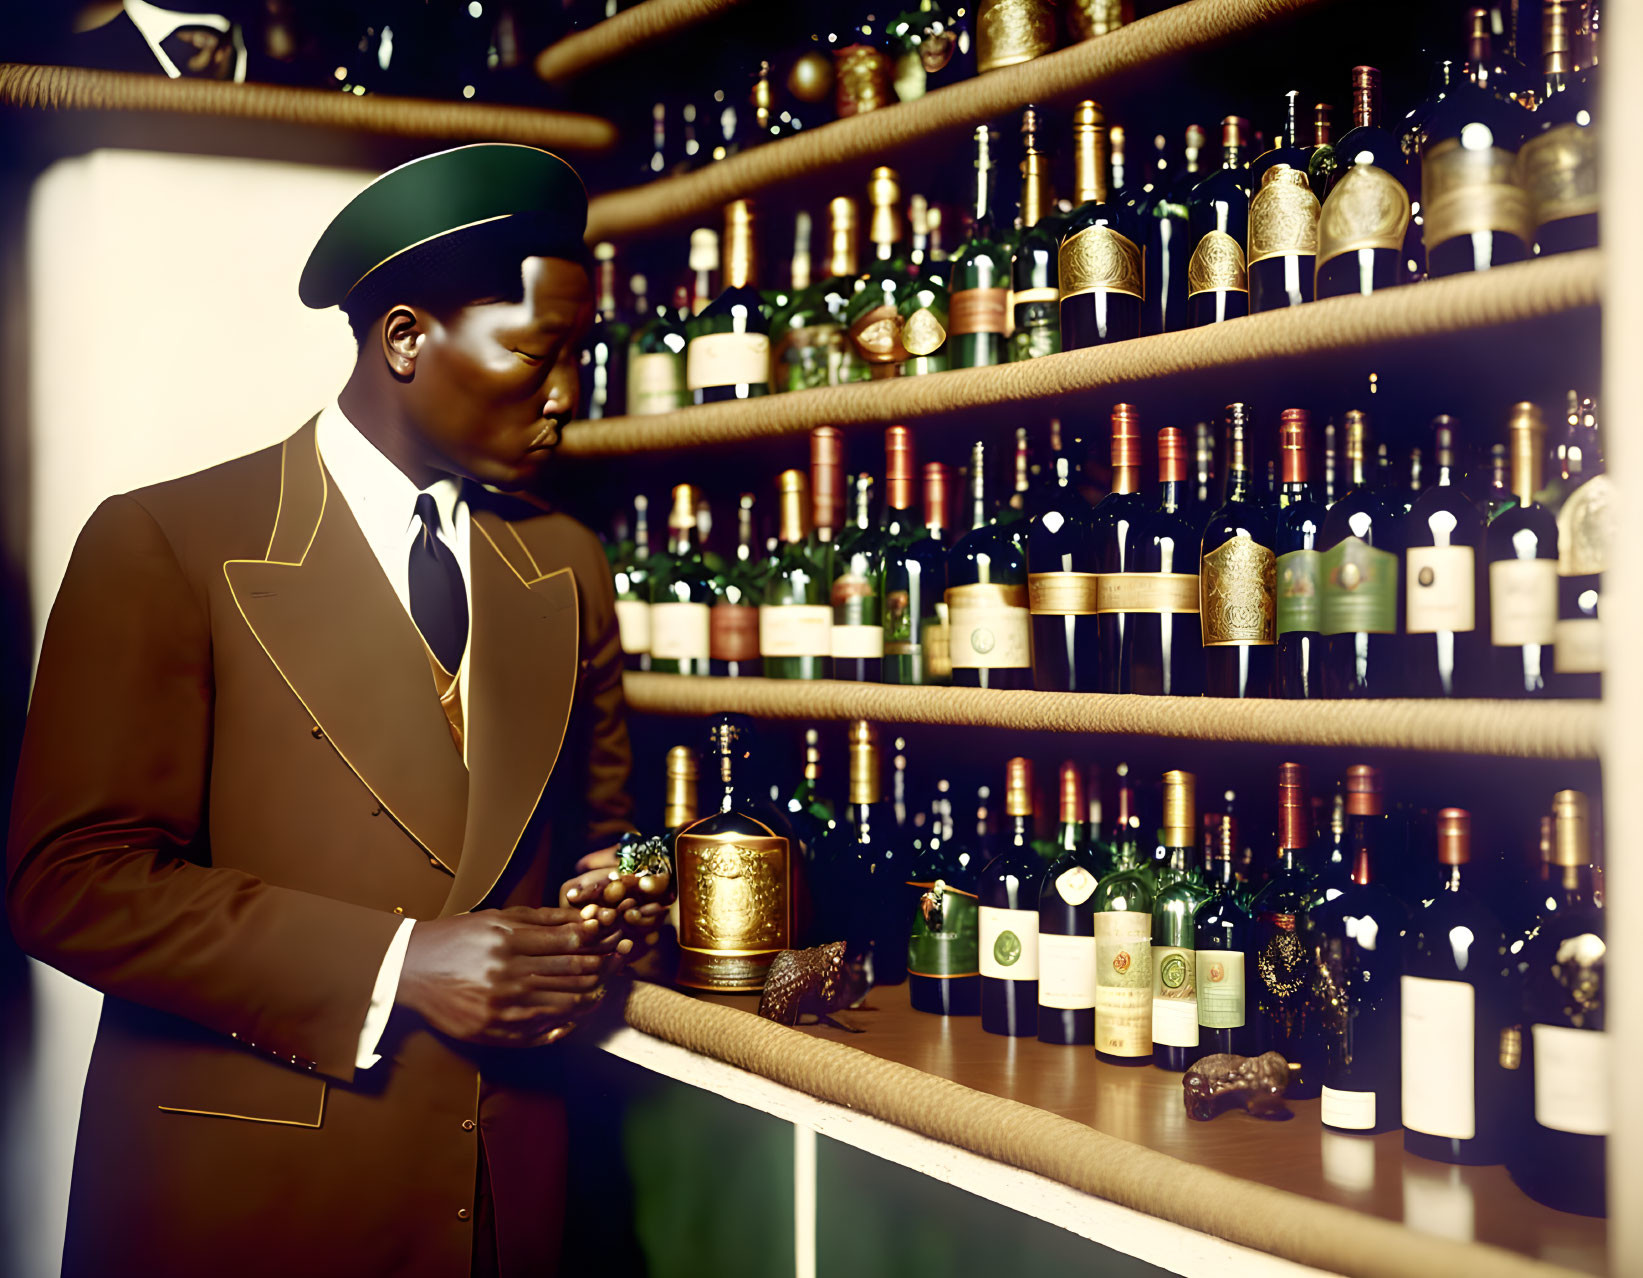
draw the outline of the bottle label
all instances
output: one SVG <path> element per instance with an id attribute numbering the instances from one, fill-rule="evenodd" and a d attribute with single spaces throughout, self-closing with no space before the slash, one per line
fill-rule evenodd
<path id="1" fill-rule="evenodd" d="M 1398 559 L 1395 554 L 1372 546 L 1359 537 L 1351 536 L 1323 553 L 1321 564 L 1321 633 L 1327 635 L 1354 633 L 1394 634 L 1397 630 Z"/>
<path id="2" fill-rule="evenodd" d="M 831 655 L 836 658 L 857 659 L 879 659 L 884 655 L 883 631 L 882 626 L 869 624 L 847 625 L 834 624 L 832 628 Z"/>
<path id="3" fill-rule="evenodd" d="M 1339 255 L 1360 250 L 1381 249 L 1401 253 L 1411 214 L 1411 205 L 1407 190 L 1394 176 L 1373 165 L 1356 163 L 1337 182 L 1322 207 L 1319 221 L 1317 263 L 1319 269 Z"/>
<path id="4" fill-rule="evenodd" d="M 710 654 L 711 640 L 710 605 L 703 603 L 668 602 L 651 604 L 651 656 L 660 660 L 707 660 Z"/>
<path id="5" fill-rule="evenodd" d="M 615 604 L 621 648 L 626 653 L 636 655 L 649 653 L 651 641 L 651 629 L 650 604 L 642 600 L 616 599 Z"/>
<path id="6" fill-rule="evenodd" d="M 1030 612 L 1027 607 L 1027 587 L 990 584 L 949 587 L 946 593 L 950 622 L 950 659 L 952 668 L 988 669 L 1031 668 Z"/>
<path id="7" fill-rule="evenodd" d="M 1601 620 L 1595 617 L 1558 619 L 1554 629 L 1554 671 L 1560 674 L 1601 674 L 1604 668 Z"/>
<path id="8" fill-rule="evenodd" d="M 772 348 L 771 363 L 781 390 L 794 390 L 841 384 L 844 380 L 845 337 L 842 328 L 835 324 L 821 324 L 788 331 Z"/>
<path id="9" fill-rule="evenodd" d="M 761 655 L 768 657 L 829 657 L 832 651 L 832 609 L 826 605 L 762 605 L 759 610 L 759 647 Z"/>
<path id="10" fill-rule="evenodd" d="M 1102 911 L 1095 915 L 1097 989 L 1095 1046 L 1108 1054 L 1133 1057 L 1150 1055 L 1152 1044 L 1152 995 L 1151 914 L 1134 911 Z"/>
<path id="11" fill-rule="evenodd" d="M 1014 981 L 1035 981 L 1039 980 L 1038 915 L 1036 910 L 1014 910 L 985 906 L 979 906 L 979 969 L 982 976 Z"/>
<path id="12" fill-rule="evenodd" d="M 1509 559 L 1490 564 L 1491 620 L 1491 641 L 1494 646 L 1548 645 L 1554 642 L 1557 617 L 1557 561 L 1549 559 Z"/>
<path id="13" fill-rule="evenodd" d="M 1403 1125 L 1414 1131 L 1450 1139 L 1470 1140 L 1476 1136 L 1474 1057 L 1475 1027 L 1475 989 L 1463 981 L 1429 979 L 1404 975 L 1401 980 L 1402 1033 L 1401 1040 Z"/>
<path id="14" fill-rule="evenodd" d="M 1374 1092 L 1345 1091 L 1323 1086 L 1321 1093 L 1321 1121 L 1327 1126 L 1351 1130 L 1372 1130 L 1376 1123 L 1376 1096 Z"/>
<path id="15" fill-rule="evenodd" d="M 1269 258 L 1287 254 L 1314 255 L 1318 252 L 1318 223 L 1320 212 L 1318 199 L 1304 182 L 1276 179 L 1265 182 L 1250 202 L 1248 214 L 1248 260 L 1250 265 Z"/>
<path id="16" fill-rule="evenodd" d="M 949 300 L 946 336 L 955 336 L 983 333 L 1003 335 L 1007 327 L 1009 292 L 1003 288 L 971 288 L 952 293 Z M 909 353 L 920 354 L 909 345 Z"/>
<path id="17" fill-rule="evenodd" d="M 1096 613 L 1128 612 L 1166 614 L 1178 613 L 1195 614 L 1200 610 L 1200 586 L 1198 573 L 1103 573 L 1098 577 Z"/>
<path id="18" fill-rule="evenodd" d="M 1597 213 L 1599 208 L 1599 141 L 1596 127 L 1567 123 L 1549 129 L 1525 142 L 1518 152 L 1518 181 L 1528 193 L 1534 225 L 1538 229 L 1550 222 L 1571 217 Z"/>
<path id="19" fill-rule="evenodd" d="M 1540 1125 L 1555 1130 L 1584 1135 L 1607 1135 L 1610 1129 L 1609 1095 L 1611 1062 L 1608 1036 L 1602 1031 L 1536 1024 L 1532 1026 L 1535 1119 Z"/>
<path id="20" fill-rule="evenodd" d="M 1247 292 L 1247 273 L 1243 247 L 1230 235 L 1220 230 L 1211 230 L 1200 239 L 1191 256 L 1187 270 L 1187 289 L 1189 297 L 1207 292 L 1218 291 Z"/>
<path id="21" fill-rule="evenodd" d="M 1411 634 L 1447 632 L 1465 633 L 1475 629 L 1475 550 L 1470 546 L 1409 547 L 1406 553 L 1406 631 Z"/>
<path id="22" fill-rule="evenodd" d="M 1602 573 L 1605 569 L 1608 546 L 1611 540 L 1614 507 L 1612 483 L 1606 473 L 1590 478 L 1569 494 L 1558 514 L 1559 546 L 1558 572 L 1562 576 L 1577 576 Z"/>
<path id="23" fill-rule="evenodd" d="M 942 879 L 926 883 L 909 883 L 922 892 L 913 920 L 908 949 L 908 969 L 911 974 L 936 978 L 973 977 L 979 975 L 979 918 L 977 897 L 949 886 Z"/>
<path id="24" fill-rule="evenodd" d="M 1230 1029 L 1242 1027 L 1246 1022 L 1246 1006 L 1244 972 L 1244 955 L 1241 951 L 1201 950 L 1195 952 L 1196 961 L 1197 1011 L 1200 1026 L 1215 1029 Z"/>
<path id="25" fill-rule="evenodd" d="M 977 7 L 976 32 L 976 68 L 981 73 L 1028 61 L 1054 49 L 1057 35 L 1055 5 L 1048 0 L 995 0 Z"/>
<path id="26" fill-rule="evenodd" d="M 1094 226 L 1086 228 L 1064 241 L 1058 249 L 1057 273 L 1061 301 L 1087 293 L 1104 292 L 1115 293 L 1144 299 L 1144 259 L 1142 251 L 1132 240 L 1108 226 Z"/>
<path id="27" fill-rule="evenodd" d="M 1279 556 L 1276 561 L 1276 615 L 1275 628 L 1278 635 L 1294 632 L 1317 633 L 1321 628 L 1320 582 L 1322 553 L 1311 549 L 1300 549 Z"/>
<path id="28" fill-rule="evenodd" d="M 927 622 L 922 628 L 922 645 L 924 649 L 927 682 L 936 683 L 950 682 L 952 669 L 950 650 L 950 628 L 945 601 L 936 605 L 937 619 Z"/>
<path id="29" fill-rule="evenodd" d="M 1268 645 L 1275 643 L 1275 592 L 1276 560 L 1273 550 L 1240 533 L 1202 557 L 1200 619 L 1204 646 L 1225 646 L 1239 644 Z"/>
<path id="30" fill-rule="evenodd" d="M 1097 610 L 1098 574 L 1083 572 L 1031 573 L 1028 578 L 1029 611 L 1034 615 L 1091 615 Z"/>
<path id="31" fill-rule="evenodd" d="M 634 354 L 628 364 L 628 412 L 634 415 L 654 415 L 673 411 L 685 405 L 689 399 L 684 374 L 684 362 L 679 355 L 669 352 Z"/>
<path id="32" fill-rule="evenodd" d="M 1097 877 L 1083 867 L 1075 864 L 1058 876 L 1054 883 L 1057 893 L 1066 904 L 1076 907 L 1088 900 L 1098 885 Z"/>
<path id="33" fill-rule="evenodd" d="M 768 831 L 763 835 L 738 833 L 734 838 L 694 834 L 690 825 L 675 838 L 679 911 L 678 939 L 682 955 L 680 983 L 705 988 L 757 990 L 761 988 L 771 958 L 791 946 L 791 860 L 788 840 L 751 821 L 752 827 Z"/>
<path id="34" fill-rule="evenodd" d="M 1096 944 L 1094 936 L 1072 936 L 1039 932 L 1039 983 L 1038 1002 L 1040 1006 L 1063 1010 L 1093 1009 L 1096 1004 Z"/>
<path id="35" fill-rule="evenodd" d="M 712 606 L 710 617 L 710 657 L 716 661 L 739 662 L 751 661 L 759 658 L 759 607 L 722 603 Z"/>
<path id="36" fill-rule="evenodd" d="M 692 390 L 731 385 L 752 385 L 767 384 L 769 379 L 769 340 L 767 335 L 755 333 L 716 333 L 700 335 L 690 340 L 686 350 L 686 384 Z"/>
<path id="37" fill-rule="evenodd" d="M 1527 246 L 1532 240 L 1534 226 L 1528 193 L 1515 182 L 1516 154 L 1495 146 L 1466 146 L 1461 138 L 1450 138 L 1439 143 L 1426 152 L 1422 166 L 1424 241 L 1428 251 L 1460 235 L 1490 231 L 1513 234 Z"/>
<path id="38" fill-rule="evenodd" d="M 1016 323 L 1018 327 L 1022 322 L 1019 308 L 1032 304 L 1055 306 L 1061 296 L 1059 288 L 1052 286 L 1034 288 L 1012 291 L 1010 295 L 1012 308 L 1016 315 Z"/>
<path id="39" fill-rule="evenodd" d="M 1266 912 L 1259 917 L 1259 935 L 1265 938 L 1254 958 L 1259 985 L 1259 1005 L 1262 1012 L 1272 1023 L 1277 1038 L 1287 1043 L 1302 1035 L 1307 1017 L 1307 1000 L 1305 996 L 1308 975 L 1306 947 L 1296 933 L 1296 920 L 1294 914 Z"/>
<path id="40" fill-rule="evenodd" d="M 1188 948 L 1155 946 L 1152 953 L 1154 975 L 1152 1017 L 1152 1038 L 1155 1043 L 1179 1047 L 1196 1047 L 1199 1041 L 1199 1021 L 1196 990 L 1196 959 L 1194 951 Z"/>
<path id="41" fill-rule="evenodd" d="M 858 318 L 850 327 L 849 335 L 861 357 L 869 364 L 878 365 L 896 364 L 907 360 L 909 353 L 902 341 L 902 321 L 895 306 L 885 303 L 871 309 Z"/>

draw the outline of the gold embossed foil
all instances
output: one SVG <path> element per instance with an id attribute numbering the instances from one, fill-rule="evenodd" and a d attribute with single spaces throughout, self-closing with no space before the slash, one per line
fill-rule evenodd
<path id="1" fill-rule="evenodd" d="M 1458 236 L 1480 231 L 1495 231 L 1515 235 L 1527 244 L 1533 239 L 1533 222 L 1528 193 L 1515 182 L 1517 158 L 1513 153 L 1492 145 L 1467 145 L 1468 138 L 1446 139 L 1429 150 L 1422 164 L 1424 239 L 1428 251 Z"/>
<path id="2" fill-rule="evenodd" d="M 1066 24 L 1071 40 L 1082 40 L 1110 33 L 1133 19 L 1133 6 L 1129 0 L 1063 0 L 1062 6 L 1066 15 Z"/>
<path id="3" fill-rule="evenodd" d="M 682 830 L 674 843 L 678 878 L 681 964 L 678 983 L 696 988 L 725 991 L 756 991 L 762 987 L 766 971 L 776 954 L 791 947 L 790 852 L 788 840 L 748 817 L 734 818 L 740 828 L 701 834 L 702 827 L 723 823 L 717 814 Z"/>
<path id="4" fill-rule="evenodd" d="M 1188 264 L 1187 285 L 1189 297 L 1210 291 L 1230 291 L 1247 292 L 1247 273 L 1243 248 L 1230 234 L 1213 229 L 1203 236 L 1194 250 Z"/>
<path id="5" fill-rule="evenodd" d="M 1054 49 L 1056 37 L 1055 8 L 1048 0 L 981 0 L 976 17 L 977 69 L 983 72 L 1028 61 Z"/>
<path id="6" fill-rule="evenodd" d="M 1318 252 L 1318 226 L 1320 207 L 1305 172 L 1284 164 L 1275 164 L 1268 169 L 1249 209 L 1248 261 L 1251 265 L 1262 260 L 1287 254 L 1312 255 Z"/>
<path id="7" fill-rule="evenodd" d="M 1366 249 L 1389 249 L 1395 252 L 1401 251 L 1411 212 L 1409 197 L 1403 185 L 1381 168 L 1360 163 L 1347 171 L 1331 192 L 1320 213 L 1317 241 L 1317 264 L 1320 268 L 1341 254 Z"/>
<path id="8" fill-rule="evenodd" d="M 1141 249 L 1124 235 L 1104 226 L 1093 226 L 1077 233 L 1060 246 L 1057 263 L 1060 297 L 1064 300 L 1081 294 L 1102 291 L 1124 294 L 1140 299 L 1144 297 L 1144 261 Z"/>
<path id="9" fill-rule="evenodd" d="M 1272 645 L 1275 641 L 1275 592 L 1276 560 L 1273 550 L 1246 536 L 1234 536 L 1203 558 L 1200 577 L 1202 642 L 1206 646 L 1225 646 L 1239 644 Z"/>
<path id="10" fill-rule="evenodd" d="M 1596 129 L 1570 123 L 1554 127 L 1525 142 L 1517 156 L 1517 179 L 1529 197 L 1533 223 L 1537 229 L 1553 221 L 1599 212 L 1599 143 Z"/>

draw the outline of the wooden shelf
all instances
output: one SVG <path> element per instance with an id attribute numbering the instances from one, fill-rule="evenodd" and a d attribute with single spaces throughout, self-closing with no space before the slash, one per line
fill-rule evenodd
<path id="1" fill-rule="evenodd" d="M 1349 365 L 1393 360 L 1406 376 L 1427 367 L 1454 380 L 1464 356 L 1496 359 L 1510 346 L 1523 372 L 1544 358 L 1567 362 L 1572 325 L 1594 320 L 1604 278 L 1601 250 L 1589 250 L 1362 296 L 1331 299 L 1200 328 L 1004 365 L 785 393 L 753 400 L 697 406 L 666 414 L 573 423 L 563 432 L 563 455 L 596 457 L 736 443 L 807 432 L 817 425 L 855 426 L 960 416 L 967 429 L 990 413 L 1018 417 L 1023 405 L 1042 404 L 1046 415 L 1064 408 L 1069 397 L 1118 394 L 1151 408 L 1160 400 L 1183 407 L 1222 402 L 1259 372 L 1262 382 L 1282 385 L 1349 375 Z"/>
<path id="2" fill-rule="evenodd" d="M 602 152 L 614 146 L 618 133 L 612 122 L 589 115 L 499 105 L 363 95 L 253 83 L 239 84 L 72 67 L 0 63 L 0 106 L 52 112 L 102 112 L 170 115 L 256 121 L 392 137 L 461 141 L 504 141 L 574 152 Z"/>
<path id="3" fill-rule="evenodd" d="M 735 8 L 745 0 L 646 0 L 590 27 L 566 37 L 543 49 L 535 58 L 535 73 L 546 82 L 563 82 Z"/>
<path id="4" fill-rule="evenodd" d="M 863 718 L 883 723 L 967 726 L 1044 732 L 1142 736 L 1216 742 L 1406 750 L 1517 758 L 1597 759 L 1602 720 L 1598 701 L 1391 700 L 1349 701 L 1234 700 L 900 686 L 831 681 L 706 678 L 629 671 L 623 680 L 629 710 L 662 715 L 699 716 L 728 712 L 775 720 L 838 721 Z"/>

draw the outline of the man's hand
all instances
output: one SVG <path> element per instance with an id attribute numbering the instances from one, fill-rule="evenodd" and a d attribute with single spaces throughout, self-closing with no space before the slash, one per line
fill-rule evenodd
<path id="1" fill-rule="evenodd" d="M 619 917 L 624 931 L 634 938 L 641 950 L 653 947 L 659 938 L 658 930 L 665 921 L 673 898 L 671 878 L 668 874 L 624 875 L 617 873 L 618 848 L 612 845 L 583 857 L 577 864 L 577 875 L 562 886 L 560 904 L 566 908 L 594 904 L 601 926 L 608 926 Z"/>
<path id="2" fill-rule="evenodd" d="M 587 1011 L 603 996 L 603 982 L 633 948 L 632 941 L 585 910 L 513 907 L 418 922 L 411 932 L 396 1001 L 419 1013 L 436 1030 L 461 1041 L 485 1045 L 531 1047 L 553 1042 L 571 1032 L 574 1017 Z"/>

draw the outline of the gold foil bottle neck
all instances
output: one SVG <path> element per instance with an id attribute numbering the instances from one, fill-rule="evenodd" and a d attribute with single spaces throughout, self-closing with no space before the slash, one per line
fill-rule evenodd
<path id="1" fill-rule="evenodd" d="M 1354 124 L 1359 127 L 1373 126 L 1378 119 L 1381 79 L 1381 72 L 1372 66 L 1356 66 L 1352 72 L 1353 98 L 1353 114 Z"/>
<path id="2" fill-rule="evenodd" d="M 885 437 L 887 505 L 890 510 L 907 510 L 914 506 L 914 480 L 916 469 L 911 430 L 904 425 L 893 425 L 887 428 Z"/>
<path id="3" fill-rule="evenodd" d="M 1294 762 L 1280 764 L 1279 777 L 1279 848 L 1284 849 L 1304 849 L 1309 845 L 1311 829 L 1308 775 L 1306 765 Z"/>
<path id="4" fill-rule="evenodd" d="M 1197 824 L 1195 791 L 1196 783 L 1195 775 L 1189 772 L 1173 770 L 1163 774 L 1163 846 L 1171 848 L 1189 848 L 1194 846 Z"/>
<path id="5" fill-rule="evenodd" d="M 1059 819 L 1062 824 L 1082 823 L 1086 817 L 1086 793 L 1082 771 L 1076 761 L 1068 760 L 1061 763 L 1059 775 Z"/>
<path id="6" fill-rule="evenodd" d="M 1563 790 L 1554 795 L 1553 806 L 1554 834 L 1553 863 L 1563 867 L 1580 867 L 1591 864 L 1589 817 L 1589 800 L 1584 793 L 1573 790 Z"/>
<path id="7" fill-rule="evenodd" d="M 666 785 L 663 824 L 666 829 L 675 829 L 697 819 L 697 795 L 698 763 L 695 751 L 688 746 L 676 745 L 668 751 L 665 764 Z"/>
<path id="8" fill-rule="evenodd" d="M 1035 108 L 1030 106 L 1024 111 L 1022 129 L 1024 151 L 1020 166 L 1022 181 L 1020 205 L 1022 225 L 1025 229 L 1035 226 L 1051 209 L 1053 202 L 1053 188 L 1048 158 L 1037 148 L 1037 120 Z"/>
<path id="9" fill-rule="evenodd" d="M 1542 488 L 1544 446 L 1546 428 L 1543 415 L 1537 405 L 1524 401 L 1513 406 L 1509 423 L 1512 492 L 1524 506 L 1534 503 L 1534 494 Z"/>
<path id="10" fill-rule="evenodd" d="M 848 730 L 849 767 L 849 794 L 851 804 L 875 804 L 881 799 L 880 777 L 879 737 L 875 724 L 863 719 L 851 721 Z"/>
<path id="11" fill-rule="evenodd" d="M 718 233 L 710 228 L 697 228 L 691 232 L 688 260 L 688 268 L 693 272 L 709 272 L 717 270 L 720 264 L 719 239 Z"/>
<path id="12" fill-rule="evenodd" d="M 859 271 L 856 243 L 858 216 L 855 200 L 847 196 L 839 196 L 829 202 L 829 251 L 827 271 L 829 277 L 854 277 Z"/>
<path id="13" fill-rule="evenodd" d="M 1446 808 L 1439 811 L 1436 820 L 1438 860 L 1440 864 L 1452 866 L 1465 864 L 1470 860 L 1471 818 L 1469 811 L 1457 808 Z"/>
<path id="14" fill-rule="evenodd" d="M 1366 765 L 1353 765 L 1347 769 L 1345 788 L 1346 794 L 1346 808 L 1348 815 L 1377 817 L 1384 814 L 1383 774 L 1380 769 Z"/>
<path id="15" fill-rule="evenodd" d="M 1006 772 L 1005 812 L 1007 816 L 1031 816 L 1033 812 L 1032 787 L 1032 762 L 1023 756 L 1007 760 Z"/>
<path id="16" fill-rule="evenodd" d="M 676 533 L 695 529 L 698 498 L 697 490 L 693 484 L 680 484 L 673 487 L 668 526 L 671 531 Z"/>
<path id="17" fill-rule="evenodd" d="M 779 536 L 784 543 L 795 544 L 805 541 L 810 531 L 810 504 L 809 483 L 804 471 L 791 469 L 782 472 L 779 478 Z"/>
<path id="18" fill-rule="evenodd" d="M 1076 107 L 1074 113 L 1075 205 L 1107 201 L 1108 163 L 1105 117 L 1102 107 L 1093 100 L 1085 100 Z"/>
<path id="19" fill-rule="evenodd" d="M 1270 166 L 1262 177 L 1262 187 L 1279 183 L 1288 183 L 1310 192 L 1311 188 L 1309 178 L 1306 172 L 1286 164 L 1277 163 Z"/>
<path id="20" fill-rule="evenodd" d="M 901 217 L 899 209 L 901 194 L 899 177 L 895 170 L 885 166 L 879 166 L 873 170 L 869 185 L 869 202 L 871 210 L 869 230 L 869 239 L 876 245 L 888 247 L 897 244 L 901 238 Z"/>
<path id="21" fill-rule="evenodd" d="M 754 226 L 755 219 L 753 201 L 744 198 L 730 202 L 725 208 L 725 286 L 730 287 L 756 287 L 757 267 Z"/>
<path id="22" fill-rule="evenodd" d="M 1571 56 L 1571 25 L 1568 4 L 1563 0 L 1543 0 L 1542 23 L 1542 37 L 1543 70 L 1548 75 L 1569 73 L 1574 69 Z"/>
<path id="23" fill-rule="evenodd" d="M 795 215 L 793 252 L 790 264 L 790 287 L 795 294 L 809 287 L 812 281 L 812 270 L 811 239 L 812 221 L 809 213 L 800 209 Z"/>
<path id="24" fill-rule="evenodd" d="M 1234 403 L 1226 406 L 1226 467 L 1229 477 L 1235 472 L 1242 471 L 1247 473 L 1251 468 L 1249 431 L 1252 418 L 1247 404 Z"/>

